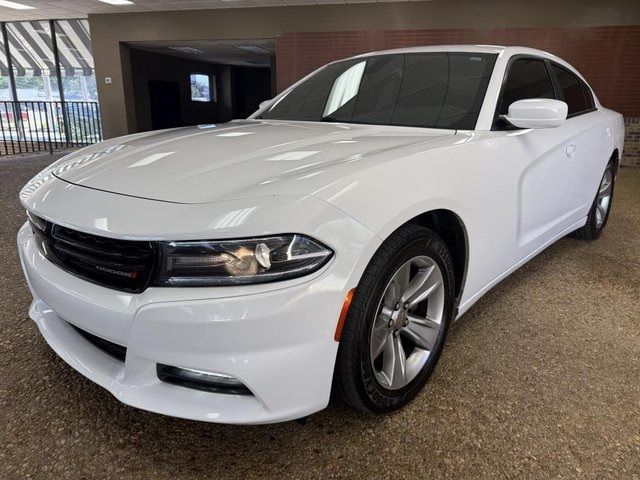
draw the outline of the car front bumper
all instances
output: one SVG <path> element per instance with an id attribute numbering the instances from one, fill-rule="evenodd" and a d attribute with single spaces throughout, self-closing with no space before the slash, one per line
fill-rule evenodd
<path id="1" fill-rule="evenodd" d="M 339 281 L 334 271 L 340 271 L 339 258 L 335 258 L 319 272 L 307 279 L 260 286 L 203 288 L 150 288 L 138 295 L 121 292 L 90 283 L 66 272 L 48 261 L 37 249 L 29 225 L 25 224 L 17 234 L 21 261 L 33 298 L 29 313 L 47 342 L 62 359 L 83 375 L 106 389 L 122 402 L 146 410 L 183 418 L 223 423 L 252 424 L 271 423 L 299 418 L 323 409 L 328 404 L 335 360 L 338 345 L 333 338 L 340 310 L 346 293 L 353 285 Z M 252 396 L 202 391 L 159 381 L 156 370 L 157 363 L 229 375 L 240 381 L 251 391 Z M 127 347 L 126 358 L 123 363 L 95 346 L 77 331 L 72 325 L 101 338 Z"/>

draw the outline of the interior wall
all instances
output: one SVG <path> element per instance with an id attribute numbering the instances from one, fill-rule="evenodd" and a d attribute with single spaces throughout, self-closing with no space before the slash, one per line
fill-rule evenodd
<path id="1" fill-rule="evenodd" d="M 640 25 L 640 2 L 636 0 L 563 0 L 520 0 L 516 3 L 511 0 L 434 0 L 426 2 L 370 3 L 343 5 L 224 9 L 116 14 L 98 14 L 89 16 L 104 134 L 107 139 L 134 131 L 136 127 L 131 80 L 120 50 L 121 42 L 148 41 L 213 40 L 259 38 L 276 38 L 281 35 L 294 32 L 352 32 L 355 27 L 360 31 L 373 30 L 411 30 L 519 27 Z M 339 41 L 327 37 L 325 48 L 333 48 Z M 106 85 L 104 77 L 110 77 L 112 82 Z M 298 51 L 300 58 L 309 52 Z"/>
<path id="2" fill-rule="evenodd" d="M 603 105 L 618 111 L 629 117 L 640 117 L 640 25 L 632 26 L 599 26 L 500 28 L 478 29 L 380 30 L 375 31 L 315 32 L 287 33 L 277 39 L 277 56 L 278 90 L 280 91 L 317 68 L 331 61 L 371 51 L 420 45 L 475 44 L 522 45 L 540 49 L 556 55 L 572 64 L 585 77 Z"/>
<path id="3" fill-rule="evenodd" d="M 456 44 L 480 44 L 525 45 L 544 50 L 559 56 L 569 62 L 583 74 L 604 106 L 620 112 L 625 116 L 625 148 L 621 165 L 627 167 L 640 167 L 640 66 L 640 25 L 617 25 L 613 26 L 555 26 L 537 27 L 441 29 L 308 32 L 287 33 L 277 38 L 277 83 L 280 91 L 317 68 L 331 61 L 371 51 L 419 45 Z"/>
<path id="4" fill-rule="evenodd" d="M 230 67 L 195 61 L 187 59 L 153 53 L 131 48 L 129 52 L 133 90 L 133 99 L 135 107 L 136 132 L 152 130 L 150 105 L 149 86 L 149 81 L 166 81 L 177 82 L 180 87 L 180 98 L 182 121 L 182 125 L 193 125 L 205 123 L 225 122 L 231 120 L 232 114 L 231 95 L 226 91 L 231 89 Z M 191 101 L 190 81 L 190 73 L 202 73 L 216 76 L 217 102 L 197 102 Z"/>

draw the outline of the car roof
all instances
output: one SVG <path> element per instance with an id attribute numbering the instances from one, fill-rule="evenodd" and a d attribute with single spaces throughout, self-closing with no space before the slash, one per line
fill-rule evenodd
<path id="1" fill-rule="evenodd" d="M 366 58 L 371 56 L 395 54 L 414 53 L 439 52 L 472 53 L 481 53 L 494 54 L 507 59 L 515 55 L 529 55 L 549 59 L 569 69 L 578 75 L 582 80 L 586 81 L 582 75 L 570 64 L 564 60 L 548 52 L 541 50 L 528 47 L 518 46 L 477 45 L 463 45 L 443 45 L 421 46 L 385 50 L 366 53 L 348 58 L 349 59 Z"/>
<path id="2" fill-rule="evenodd" d="M 486 53 L 509 57 L 518 54 L 527 54 L 540 56 L 556 60 L 560 60 L 559 58 L 547 52 L 533 48 L 518 46 L 479 45 L 432 45 L 430 46 L 421 46 L 393 49 L 371 52 L 355 56 L 350 58 L 358 58 L 378 55 L 427 52 L 449 52 L 472 53 Z"/>

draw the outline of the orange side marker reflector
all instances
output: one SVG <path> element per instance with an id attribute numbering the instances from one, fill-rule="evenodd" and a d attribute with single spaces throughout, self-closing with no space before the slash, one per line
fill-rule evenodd
<path id="1" fill-rule="evenodd" d="M 347 294 L 344 301 L 334 335 L 334 339 L 336 342 L 340 342 L 342 332 L 344 325 L 349 309 L 350 305 L 356 289 L 352 288 Z"/>

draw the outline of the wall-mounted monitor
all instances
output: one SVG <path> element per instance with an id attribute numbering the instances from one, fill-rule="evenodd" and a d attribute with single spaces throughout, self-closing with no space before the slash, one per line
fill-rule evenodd
<path id="1" fill-rule="evenodd" d="M 195 102 L 208 102 L 215 101 L 215 77 L 211 75 L 198 73 L 192 73 L 190 76 L 191 100 Z"/>

